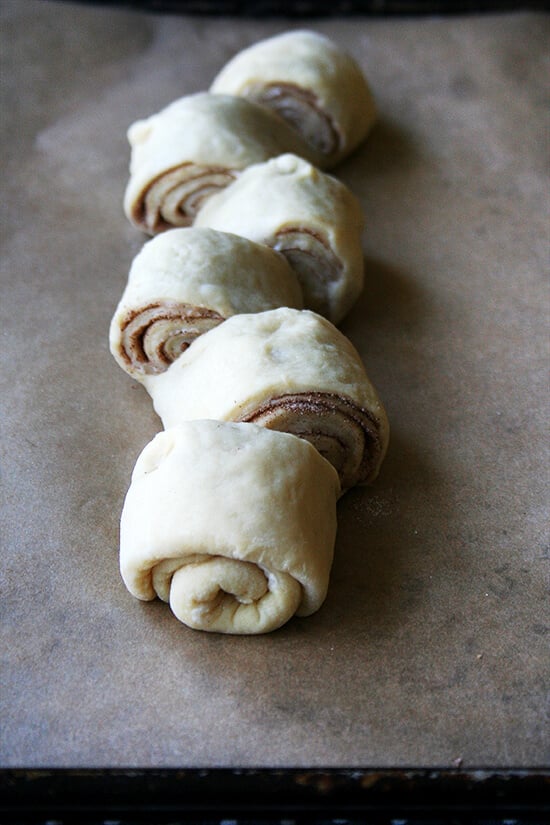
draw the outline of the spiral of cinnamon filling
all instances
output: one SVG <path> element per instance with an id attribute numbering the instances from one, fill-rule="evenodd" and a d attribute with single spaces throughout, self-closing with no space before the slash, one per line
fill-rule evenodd
<path id="1" fill-rule="evenodd" d="M 278 82 L 280 83 L 253 84 L 248 87 L 245 93 L 248 98 L 269 108 L 275 112 L 297 130 L 304 139 L 316 150 L 327 156 L 331 155 L 339 150 L 341 142 L 340 136 L 332 119 L 321 107 L 317 97 L 314 93 L 294 84 Z"/>
<path id="2" fill-rule="evenodd" d="M 356 484 L 369 482 L 377 475 L 382 455 L 381 441 L 379 434 L 379 423 L 374 416 L 344 397 L 332 393 L 306 392 L 278 396 L 271 398 L 238 420 L 260 425 L 270 429 L 288 432 L 309 441 L 337 470 L 343 492 Z"/>
<path id="3" fill-rule="evenodd" d="M 331 314 L 330 298 L 326 286 L 337 281 L 342 277 L 342 264 L 330 247 L 320 234 L 308 228 L 296 226 L 297 227 L 287 227 L 277 232 L 273 238 L 266 241 L 267 245 L 283 254 L 294 271 L 302 287 L 308 308 L 322 315 L 327 316 Z"/>
<path id="4" fill-rule="evenodd" d="M 215 311 L 179 303 L 164 302 L 151 304 L 129 313 L 126 321 L 121 324 L 121 335 L 117 354 L 120 360 L 134 372 L 149 374 L 157 374 L 167 369 L 196 338 L 225 319 Z"/>
<path id="5" fill-rule="evenodd" d="M 191 225 L 204 202 L 212 195 L 229 185 L 236 177 L 235 170 L 219 167 L 204 167 L 191 163 L 185 163 L 160 175 L 149 184 L 131 206 L 130 218 L 134 224 L 149 234 L 155 234 L 173 227 L 182 227 Z"/>

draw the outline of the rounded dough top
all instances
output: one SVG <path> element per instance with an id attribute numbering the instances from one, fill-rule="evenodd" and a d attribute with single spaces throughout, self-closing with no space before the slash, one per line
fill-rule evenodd
<path id="1" fill-rule="evenodd" d="M 194 226 L 214 226 L 225 231 L 246 234 L 254 232 L 254 240 L 266 240 L 288 227 L 296 228 L 313 226 L 322 229 L 328 241 L 335 250 L 346 249 L 352 244 L 354 249 L 360 239 L 365 220 L 359 200 L 344 183 L 333 176 L 323 172 L 307 161 L 291 153 L 285 153 L 265 162 L 251 165 L 240 173 L 234 183 L 211 197 L 198 214 Z M 266 205 L 261 211 L 258 207 L 260 202 Z"/>
<path id="2" fill-rule="evenodd" d="M 260 313 L 235 315 L 197 339 L 162 375 L 145 377 L 145 386 L 166 428 L 185 420 L 203 418 L 242 419 L 269 395 L 312 391 L 335 393 L 351 399 L 375 416 L 386 430 L 386 415 L 378 394 L 368 378 L 359 355 L 349 339 L 325 318 L 307 310 L 281 308 Z"/>
<path id="3" fill-rule="evenodd" d="M 144 244 L 131 266 L 128 283 L 132 301 L 149 300 L 154 296 L 184 300 L 195 305 L 214 309 L 225 317 L 241 312 L 257 312 L 280 305 L 302 307 L 302 298 L 300 288 L 295 276 L 284 257 L 266 246 L 235 234 L 207 228 L 189 227 L 168 230 Z"/>
<path id="4" fill-rule="evenodd" d="M 201 92 L 175 100 L 159 112 L 132 124 L 128 131 L 128 139 L 132 149 L 130 174 L 144 174 L 144 168 L 149 177 L 186 162 L 190 162 L 208 168 L 217 168 L 238 170 L 286 151 L 294 151 L 315 161 L 318 157 L 285 122 L 265 108 L 244 98 L 231 95 Z"/>

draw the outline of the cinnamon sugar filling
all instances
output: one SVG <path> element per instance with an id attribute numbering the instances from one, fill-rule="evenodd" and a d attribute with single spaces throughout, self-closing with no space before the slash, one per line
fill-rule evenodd
<path id="1" fill-rule="evenodd" d="M 290 83 L 273 83 L 269 84 L 253 84 L 247 90 L 247 97 L 273 110 L 291 126 L 298 131 L 305 140 L 318 151 L 327 156 L 338 150 L 341 142 L 339 133 L 332 119 L 322 108 L 316 95 L 311 91 Z"/>
<path id="2" fill-rule="evenodd" d="M 207 198 L 224 188 L 235 180 L 236 174 L 234 170 L 222 167 L 203 167 L 190 163 L 185 163 L 160 174 L 147 185 L 137 199 L 132 210 L 132 219 L 146 231 L 154 234 L 171 228 L 191 225 L 198 212 Z"/>
<path id="3" fill-rule="evenodd" d="M 183 303 L 158 302 L 129 312 L 121 325 L 121 341 L 119 351 L 123 360 L 130 366 L 148 374 L 154 374 L 162 372 L 200 335 L 225 320 L 219 313 L 205 308 L 193 307 Z"/>
<path id="4" fill-rule="evenodd" d="M 343 266 L 340 260 L 334 253 L 326 239 L 319 233 L 309 228 L 301 226 L 291 226 L 280 230 L 271 240 L 265 241 L 274 249 L 284 255 L 288 262 L 295 272 L 303 291 L 306 304 L 309 308 L 323 315 L 327 315 L 330 310 L 330 304 L 327 293 L 327 289 L 341 278 Z"/>
<path id="5" fill-rule="evenodd" d="M 343 490 L 372 479 L 377 473 L 381 448 L 379 434 L 379 422 L 369 411 L 359 407 L 349 400 L 332 393 L 313 392 L 281 395 L 268 400 L 238 420 L 258 424 L 271 429 L 289 432 L 308 441 L 332 464 L 338 472 Z"/>

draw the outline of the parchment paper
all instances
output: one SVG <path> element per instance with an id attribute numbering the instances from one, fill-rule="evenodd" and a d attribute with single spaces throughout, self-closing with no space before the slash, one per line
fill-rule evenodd
<path id="1" fill-rule="evenodd" d="M 545 715 L 548 705 L 548 378 L 548 18 L 536 13 L 454 17 L 263 20 L 164 16 L 66 3 L 21 1 L 2 4 L 2 392 L 2 712 L 1 763 L 5 766 L 117 767 L 326 766 L 540 766 L 550 761 Z M 358 59 L 375 91 L 381 118 L 369 140 L 335 172 L 361 199 L 367 218 L 364 241 L 368 277 L 364 294 L 341 327 L 356 345 L 386 405 L 392 426 L 392 447 L 376 484 L 349 492 L 339 503 L 339 530 L 329 595 L 320 612 L 263 637 L 227 637 L 188 630 L 160 602 L 140 604 L 127 593 L 118 573 L 118 519 L 136 456 L 161 426 L 144 391 L 117 367 L 107 349 L 107 330 L 131 262 L 145 239 L 125 221 L 121 205 L 129 158 L 126 127 L 182 95 L 204 89 L 232 53 L 263 36 L 304 25 L 331 36 Z"/>

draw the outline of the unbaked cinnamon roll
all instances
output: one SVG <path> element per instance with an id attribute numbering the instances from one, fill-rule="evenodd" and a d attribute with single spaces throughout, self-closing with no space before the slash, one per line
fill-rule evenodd
<path id="1" fill-rule="evenodd" d="M 378 394 L 367 376 L 359 355 L 349 340 L 331 323 L 315 313 L 288 308 L 281 308 L 260 313 L 236 315 L 199 338 L 161 375 L 144 377 L 144 384 L 165 427 L 173 427 L 183 421 L 204 418 L 255 423 L 269 428 L 288 432 L 310 441 L 338 472 L 343 492 L 354 485 L 372 481 L 377 475 L 387 448 L 389 432 L 387 418 Z"/>
<path id="2" fill-rule="evenodd" d="M 200 335 L 236 313 L 252 313 L 283 306 L 302 308 L 302 295 L 298 280 L 283 256 L 266 246 L 236 235 L 211 229 L 190 227 L 170 230 L 147 242 L 132 263 L 126 287 L 111 322 L 109 340 L 111 352 L 117 362 L 127 373 L 141 381 L 145 375 L 161 373 Z"/>
<path id="3" fill-rule="evenodd" d="M 134 123 L 127 132 L 131 147 L 130 178 L 124 197 L 124 210 L 130 221 L 146 233 L 155 234 L 168 228 L 190 225 L 207 198 L 234 180 L 239 171 L 250 165 L 288 151 L 294 152 L 315 162 L 319 158 L 291 127 L 264 107 L 248 99 L 222 94 L 197 93 L 175 101 L 158 113 Z"/>
<path id="4" fill-rule="evenodd" d="M 301 30 L 284 33 L 256 43 L 235 55 L 222 69 L 211 85 L 212 92 L 243 96 L 273 110 L 290 124 L 323 157 L 318 165 L 328 169 L 351 153 L 368 134 L 376 118 L 375 104 L 369 86 L 357 63 L 328 38 L 312 31 Z"/>
<path id="5" fill-rule="evenodd" d="M 364 258 L 362 244 L 364 218 L 360 202 L 343 183 L 295 155 L 286 154 L 260 164 L 254 164 L 243 171 L 237 180 L 207 202 L 196 218 L 195 226 L 205 226 L 236 233 L 268 245 L 281 252 L 295 271 L 303 290 L 305 307 L 325 316 L 334 323 L 340 322 L 354 304 L 362 289 L 364 276 Z"/>
<path id="6" fill-rule="evenodd" d="M 336 503 L 339 486 L 335 470 L 306 441 L 285 433 L 275 432 L 254 425 L 211 421 L 192 421 L 158 434 L 145 448 L 136 463 L 122 512 L 120 536 L 120 564 L 122 577 L 129 591 L 140 600 L 151 600 L 157 597 L 169 603 L 175 616 L 191 628 L 222 633 L 257 634 L 275 630 L 295 615 L 306 616 L 316 611 L 326 598 L 336 533 Z"/>

